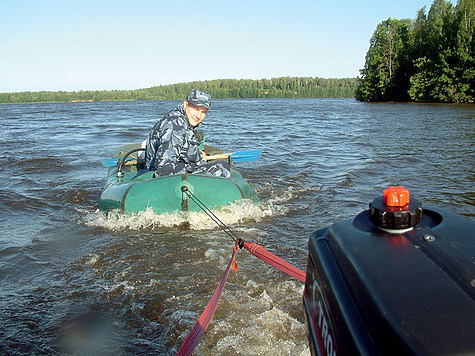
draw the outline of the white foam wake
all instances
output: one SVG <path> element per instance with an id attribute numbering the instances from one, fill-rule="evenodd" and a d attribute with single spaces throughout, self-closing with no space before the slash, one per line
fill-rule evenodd
<path id="1" fill-rule="evenodd" d="M 177 212 L 157 214 L 151 209 L 134 213 L 122 213 L 116 210 L 105 213 L 98 210 L 87 214 L 84 221 L 87 226 L 106 228 L 115 231 L 166 228 L 184 226 L 193 230 L 199 230 L 214 229 L 218 225 L 204 212 Z M 239 224 L 248 221 L 254 221 L 258 222 L 265 217 L 272 215 L 272 211 L 259 205 L 256 205 L 249 200 L 241 200 L 211 211 L 218 217 L 220 221 L 227 225 Z"/>
<path id="2" fill-rule="evenodd" d="M 87 213 L 84 219 L 84 223 L 88 226 L 105 228 L 113 231 L 155 229 L 177 227 L 185 226 L 190 229 L 195 230 L 204 230 L 215 229 L 218 225 L 204 212 L 177 212 L 157 214 L 151 209 L 135 213 L 122 213 L 116 210 L 105 213 L 98 210 Z M 256 205 L 250 200 L 244 199 L 213 210 L 212 211 L 224 224 L 229 225 L 241 224 L 250 221 L 259 222 L 263 219 L 268 217 L 283 216 L 294 210 L 306 209 L 307 205 L 293 204 L 290 201 L 309 189 L 295 189 L 291 187 L 287 189 L 279 192 L 274 191 L 270 198 L 263 201 Z"/>

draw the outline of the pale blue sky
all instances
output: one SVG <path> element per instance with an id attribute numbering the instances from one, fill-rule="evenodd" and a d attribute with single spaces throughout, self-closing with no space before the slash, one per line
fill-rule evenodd
<path id="1" fill-rule="evenodd" d="M 390 17 L 399 19 L 416 17 L 417 11 L 425 5 L 427 11 L 434 0 L 307 0 L 272 1 L 246 0 L 235 1 L 201 0 L 192 1 L 132 0 L 0 0 L 0 92 L 51 90 L 133 89 L 184 82 L 217 79 L 256 79 L 286 76 L 301 76 L 331 78 L 356 77 L 363 66 L 370 39 L 378 23 Z"/>

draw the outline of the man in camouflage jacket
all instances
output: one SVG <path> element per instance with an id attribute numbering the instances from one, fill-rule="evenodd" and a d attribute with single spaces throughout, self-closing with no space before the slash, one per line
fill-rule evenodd
<path id="1" fill-rule="evenodd" d="M 203 154 L 199 149 L 200 141 L 197 135 L 196 128 L 202 122 L 211 106 L 211 97 L 207 92 L 195 89 L 190 92 L 184 102 L 176 108 L 171 111 L 155 124 L 147 139 L 145 153 L 145 167 L 150 170 L 155 170 L 155 176 L 164 176 L 172 174 L 201 173 L 224 177 L 230 177 L 230 167 L 227 163 L 221 162 L 206 163 Z"/>

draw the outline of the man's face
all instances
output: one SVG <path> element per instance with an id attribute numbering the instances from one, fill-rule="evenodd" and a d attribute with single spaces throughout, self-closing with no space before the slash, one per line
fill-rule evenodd
<path id="1" fill-rule="evenodd" d="M 208 111 L 206 108 L 190 104 L 185 100 L 184 105 L 187 116 L 189 120 L 190 125 L 194 127 L 201 123 L 204 119 Z"/>

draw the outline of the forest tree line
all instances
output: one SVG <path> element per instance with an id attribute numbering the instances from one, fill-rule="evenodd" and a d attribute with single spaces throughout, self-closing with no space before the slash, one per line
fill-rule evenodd
<path id="1" fill-rule="evenodd" d="M 357 84 L 357 78 L 331 79 L 304 77 L 282 77 L 278 78 L 256 80 L 246 79 L 236 80 L 230 79 L 203 81 L 156 86 L 150 88 L 131 90 L 96 90 L 67 92 L 69 91 L 44 91 L 30 92 L 0 93 L 0 103 L 61 102 L 88 101 L 104 101 L 184 99 L 191 89 L 200 88 L 209 92 L 213 98 L 221 99 L 228 98 L 337 98 L 353 98 Z"/>
<path id="2" fill-rule="evenodd" d="M 378 25 L 370 41 L 370 47 L 366 55 L 365 63 L 356 92 L 356 98 L 361 101 L 404 101 L 429 102 L 473 103 L 475 99 L 475 60 L 473 51 L 475 47 L 475 0 L 458 0 L 456 7 L 446 0 L 435 0 L 427 13 L 425 7 L 419 10 L 415 20 L 407 19 L 399 20 L 390 18 Z"/>

